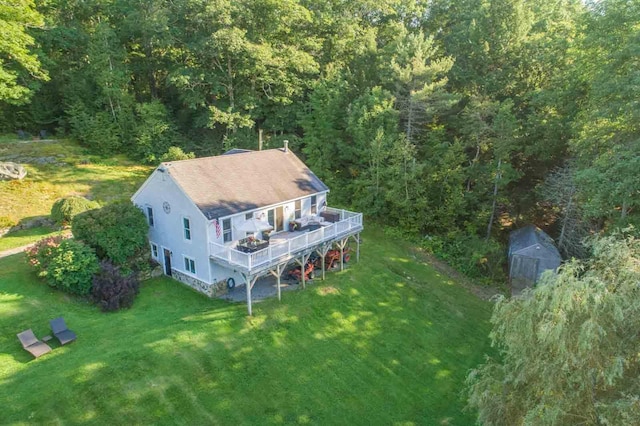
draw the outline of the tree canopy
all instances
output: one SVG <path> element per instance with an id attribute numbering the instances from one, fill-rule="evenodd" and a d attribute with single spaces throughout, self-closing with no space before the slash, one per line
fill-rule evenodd
<path id="1" fill-rule="evenodd" d="M 473 259 L 476 277 L 484 275 L 504 258 L 495 248 L 512 228 L 532 222 L 577 248 L 583 235 L 638 222 L 639 197 L 637 74 L 639 6 L 626 0 L 580 1 L 469 0 L 463 1 L 353 0 L 221 1 L 187 0 L 86 0 L 16 0 L 0 9 L 0 21 L 11 33 L 0 47 L 4 93 L 0 100 L 0 129 L 10 133 L 22 128 L 36 134 L 40 129 L 72 137 L 97 154 L 123 153 L 152 165 L 179 149 L 199 156 L 216 155 L 232 147 L 256 149 L 261 134 L 264 148 L 280 147 L 284 138 L 331 188 L 334 202 L 353 206 L 381 222 L 427 238 L 428 247 L 446 259 Z M 543 189 L 566 164 L 572 197 L 554 196 Z"/>
<path id="2" fill-rule="evenodd" d="M 28 101 L 36 80 L 48 80 L 47 72 L 42 69 L 38 55 L 31 49 L 35 44 L 34 37 L 30 34 L 29 29 L 43 26 L 43 18 L 35 8 L 33 0 L 9 0 L 0 3 L 0 101 L 14 103 L 22 103 Z"/>

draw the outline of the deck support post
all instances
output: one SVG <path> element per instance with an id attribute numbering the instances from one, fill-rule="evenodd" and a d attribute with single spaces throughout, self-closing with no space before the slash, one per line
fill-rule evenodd
<path id="1" fill-rule="evenodd" d="M 252 316 L 252 309 L 251 290 L 258 278 L 258 276 L 253 276 L 242 273 L 243 274 L 241 274 L 245 281 L 246 289 L 247 304 L 248 314 L 250 316 Z"/>
<path id="2" fill-rule="evenodd" d="M 344 249 L 348 241 L 349 237 L 348 237 L 344 239 L 343 239 L 338 242 L 338 244 L 340 251 L 340 270 L 343 271 L 344 269 Z"/>
<path id="3" fill-rule="evenodd" d="M 278 265 L 277 268 L 277 296 L 279 301 L 281 301 L 281 280 L 280 269 L 280 265 Z"/>
<path id="4" fill-rule="evenodd" d="M 276 266 L 276 270 L 277 276 L 276 275 L 277 281 L 277 296 L 279 301 L 281 301 L 281 275 L 284 268 L 283 265 L 280 264 Z"/>
<path id="5" fill-rule="evenodd" d="M 250 280 L 248 276 L 244 274 L 241 274 L 245 280 L 246 292 L 247 305 L 248 313 L 249 316 L 252 316 L 251 292 L 251 289 Z"/>
<path id="6" fill-rule="evenodd" d="M 360 252 L 360 233 L 358 233 L 353 236 L 353 237 L 356 242 L 356 262 L 359 262 Z"/>
<path id="7" fill-rule="evenodd" d="M 283 263 L 276 265 L 275 270 L 271 269 L 269 271 L 272 275 L 276 277 L 277 281 L 277 296 L 279 301 L 281 301 L 281 276 L 286 266 L 286 263 Z"/>
<path id="8" fill-rule="evenodd" d="M 306 264 L 309 258 L 310 254 L 304 254 L 302 255 L 301 274 L 302 286 L 304 290 L 306 287 L 306 278 L 305 280 L 306 272 Z"/>
<path id="9" fill-rule="evenodd" d="M 309 259 L 311 253 L 304 254 L 304 252 L 301 256 L 300 260 L 295 258 L 295 262 L 299 265 L 300 265 L 301 271 L 301 278 L 302 288 L 304 289 L 306 288 L 305 283 L 306 283 L 305 276 L 305 272 L 307 260 Z"/>
<path id="10" fill-rule="evenodd" d="M 324 282 L 325 278 L 325 262 L 326 256 L 331 246 L 327 244 L 323 244 L 321 247 L 316 250 L 316 253 L 321 257 L 321 261 L 322 279 Z"/>

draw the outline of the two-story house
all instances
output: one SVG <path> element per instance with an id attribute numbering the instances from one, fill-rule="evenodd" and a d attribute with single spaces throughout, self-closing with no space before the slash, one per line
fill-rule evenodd
<path id="1" fill-rule="evenodd" d="M 246 284 L 248 310 L 251 315 L 251 289 L 258 278 L 272 273 L 278 280 L 278 297 L 280 293 L 280 277 L 286 265 L 292 262 L 305 264 L 310 254 L 315 252 L 324 257 L 333 244 L 343 249 L 350 237 L 355 239 L 359 249 L 359 234 L 363 229 L 362 214 L 327 207 L 326 199 L 329 189 L 285 144 L 284 148 L 259 151 L 234 150 L 224 155 L 164 163 L 159 166 L 132 197 L 133 203 L 143 210 L 149 223 L 149 239 L 153 258 L 161 264 L 166 274 L 211 297 L 218 295 L 225 286 L 234 286 L 236 282 Z"/>

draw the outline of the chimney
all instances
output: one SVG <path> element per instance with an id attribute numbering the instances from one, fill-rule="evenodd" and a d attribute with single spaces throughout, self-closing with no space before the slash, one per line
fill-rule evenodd
<path id="1" fill-rule="evenodd" d="M 284 145 L 284 152 L 287 153 L 288 151 L 288 145 L 289 141 L 287 140 L 285 140 L 283 141 Z"/>

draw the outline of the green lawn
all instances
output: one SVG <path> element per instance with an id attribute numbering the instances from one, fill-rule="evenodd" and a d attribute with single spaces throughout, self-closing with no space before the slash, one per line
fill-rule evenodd
<path id="1" fill-rule="evenodd" d="M 68 140 L 21 142 L 0 139 L 0 161 L 9 160 L 25 164 L 28 174 L 24 179 L 19 181 L 0 181 L 0 222 L 9 221 L 15 224 L 30 218 L 49 215 L 53 203 L 59 198 L 71 195 L 80 195 L 94 199 L 103 204 L 119 199 L 127 199 L 133 194 L 151 172 L 151 167 L 139 165 L 122 157 L 116 157 L 105 159 L 87 154 L 85 149 Z M 25 239 L 26 234 L 35 235 L 24 231 L 22 234 L 10 233 L 0 239 L 0 250 L 16 247 L 37 240 L 38 238 Z M 41 235 L 42 238 L 52 230 Z"/>
<path id="2" fill-rule="evenodd" d="M 105 315 L 84 302 L 47 288 L 32 273 L 21 255 L 0 259 L 0 379 L 1 423 L 40 424 L 280 424 L 445 424 L 468 425 L 474 421 L 473 413 L 464 412 L 461 392 L 466 372 L 483 360 L 483 355 L 490 351 L 488 336 L 491 304 L 476 297 L 414 256 L 408 244 L 389 241 L 380 231 L 366 231 L 360 263 L 343 272 L 329 274 L 325 282 L 317 281 L 304 291 L 284 292 L 282 302 L 270 300 L 255 304 L 254 317 L 246 318 L 246 306 L 208 299 L 166 278 L 146 282 L 132 310 Z M 31 327 L 39 338 L 48 333 L 48 320 L 62 314 L 79 339 L 36 360 L 21 348 L 15 334 Z"/>
<path id="3" fill-rule="evenodd" d="M 12 232 L 0 238 L 0 251 L 2 251 L 23 246 L 47 237 L 60 234 L 62 232 L 48 227 L 37 227 L 33 228 Z"/>

